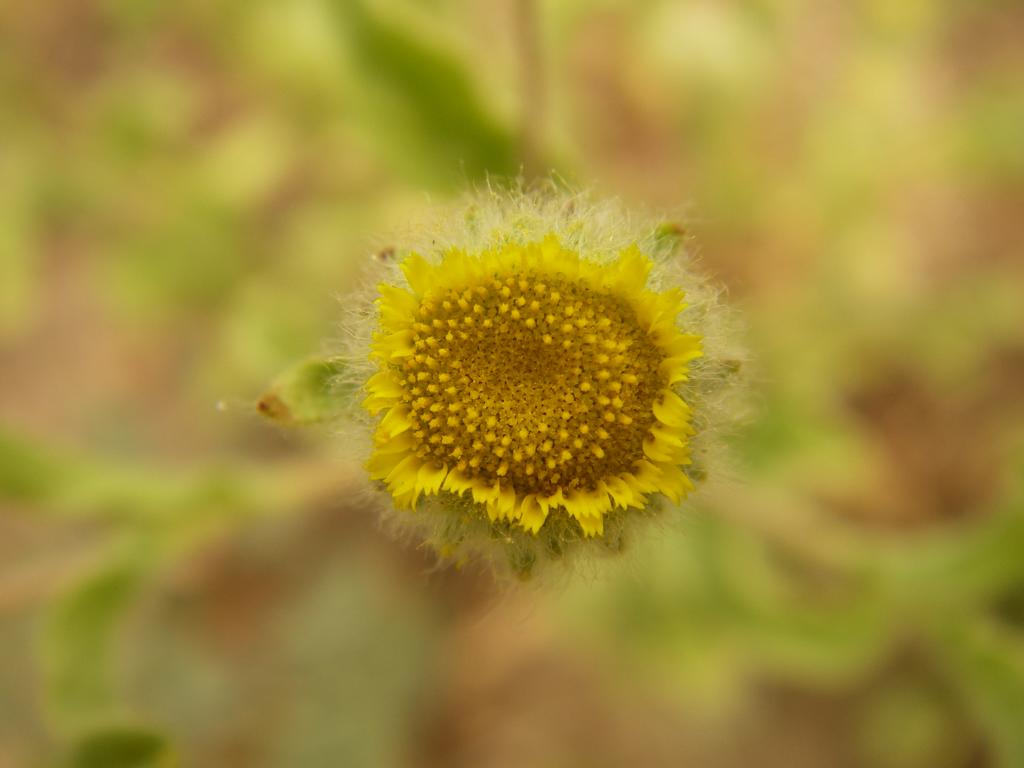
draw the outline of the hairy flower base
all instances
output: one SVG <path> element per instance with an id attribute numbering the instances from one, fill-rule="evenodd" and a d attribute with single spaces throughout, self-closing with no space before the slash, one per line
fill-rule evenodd
<path id="1" fill-rule="evenodd" d="M 650 494 L 660 493 L 678 502 L 692 487 L 681 467 L 689 463 L 690 410 L 672 387 L 686 378 L 687 363 L 701 354 L 700 337 L 678 331 L 676 319 L 683 306 L 681 291 L 652 292 L 645 287 L 652 264 L 635 246 L 624 250 L 614 262 L 601 264 L 583 259 L 550 236 L 540 243 L 514 244 L 472 255 L 453 249 L 434 265 L 414 253 L 401 264 L 409 287 L 380 285 L 379 330 L 371 350 L 380 370 L 368 381 L 365 408 L 383 416 L 376 430 L 368 471 L 390 490 L 398 506 L 414 507 L 421 495 L 457 494 L 481 506 L 491 520 L 507 519 L 534 533 L 554 510 L 564 510 L 587 535 L 600 535 L 610 510 L 646 507 Z"/>

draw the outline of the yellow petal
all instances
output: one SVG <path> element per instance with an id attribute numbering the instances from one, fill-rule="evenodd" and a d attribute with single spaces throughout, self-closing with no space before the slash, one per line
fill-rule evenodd
<path id="1" fill-rule="evenodd" d="M 378 287 L 379 297 L 376 301 L 380 315 L 382 326 L 389 330 L 396 331 L 408 327 L 412 320 L 418 304 L 414 295 L 403 289 L 389 284 L 380 284 Z"/>
<path id="2" fill-rule="evenodd" d="M 373 340 L 372 349 L 377 356 L 386 359 L 395 359 L 411 355 L 414 351 L 412 330 L 402 330 L 387 334 L 376 334 Z"/>
<path id="3" fill-rule="evenodd" d="M 577 492 L 569 494 L 564 500 L 564 505 L 568 513 L 573 517 L 579 519 L 586 517 L 600 516 L 611 507 L 606 491 L 594 491 L 592 492 Z"/>
<path id="4" fill-rule="evenodd" d="M 576 518 L 582 529 L 585 536 L 589 537 L 594 536 L 599 536 L 603 534 L 603 515 L 597 515 L 595 516 L 585 516 Z"/>
<path id="5" fill-rule="evenodd" d="M 365 464 L 371 480 L 384 480 L 391 472 L 404 458 L 402 454 L 374 452 L 370 457 Z"/>
<path id="6" fill-rule="evenodd" d="M 389 371 L 381 371 L 371 377 L 366 384 L 366 388 L 370 393 L 381 396 L 396 397 L 401 397 L 403 393 L 402 388 L 400 384 Z"/>
<path id="7" fill-rule="evenodd" d="M 615 505 L 623 508 L 627 508 L 633 506 L 638 508 L 643 506 L 642 499 L 629 484 L 619 477 L 612 477 L 605 480 L 604 485 L 608 493 L 611 497 Z"/>
<path id="8" fill-rule="evenodd" d="M 664 349 L 668 352 L 669 356 L 676 357 L 684 357 L 687 361 L 703 356 L 701 337 L 691 334 L 684 334 L 678 333 L 664 345 Z"/>
<path id="9" fill-rule="evenodd" d="M 453 470 L 447 476 L 444 482 L 444 488 L 447 490 L 457 494 L 467 491 L 471 491 L 473 486 L 473 482 L 463 474 Z"/>
<path id="10" fill-rule="evenodd" d="M 648 437 L 643 443 L 644 454 L 653 461 L 671 464 L 678 464 L 688 457 L 688 449 L 682 439 L 667 428 L 652 427 Z M 693 430 L 688 426 L 676 428 L 680 432 L 690 432 Z"/>
<path id="11" fill-rule="evenodd" d="M 664 359 L 659 366 L 659 375 L 666 379 L 669 386 L 688 379 L 688 363 L 691 358 L 690 356 L 676 356 Z"/>
<path id="12" fill-rule="evenodd" d="M 545 515 L 546 516 L 551 509 L 556 509 L 564 503 L 563 498 L 562 491 L 558 490 L 553 494 L 549 496 L 537 496 L 537 502 Z"/>
<path id="13" fill-rule="evenodd" d="M 390 407 L 404 394 L 400 384 L 393 377 L 389 371 L 381 371 L 370 378 L 365 386 L 369 394 L 362 404 L 365 409 L 373 415 L 375 415 L 385 408 Z"/>
<path id="14" fill-rule="evenodd" d="M 657 465 L 647 460 L 639 460 L 634 463 L 634 471 L 632 474 L 624 475 L 623 478 L 632 488 L 642 494 L 652 493 L 658 491 L 658 482 L 661 476 L 661 472 Z"/>
<path id="15" fill-rule="evenodd" d="M 543 260 L 547 263 L 555 263 L 561 254 L 561 245 L 556 235 L 550 232 L 544 239 L 540 245 L 540 253 Z"/>
<path id="16" fill-rule="evenodd" d="M 382 440 L 387 440 L 410 429 L 412 425 L 407 413 L 401 407 L 392 407 L 385 415 L 379 425 L 376 434 Z"/>
<path id="17" fill-rule="evenodd" d="M 445 465 L 439 466 L 434 465 L 429 462 L 425 462 L 419 469 L 417 479 L 417 486 L 426 494 L 436 494 L 441 488 L 448 473 L 448 469 Z"/>
<path id="18" fill-rule="evenodd" d="M 546 509 L 542 509 L 538 503 L 535 495 L 531 494 L 524 497 L 520 504 L 520 524 L 523 528 L 532 533 L 537 533 L 545 521 L 548 513 Z"/>
<path id="19" fill-rule="evenodd" d="M 409 453 L 416 448 L 416 440 L 408 430 L 395 436 L 382 437 L 378 434 L 374 434 L 374 452 L 381 454 Z"/>
<path id="20" fill-rule="evenodd" d="M 636 244 L 632 244 L 621 252 L 618 261 L 614 264 L 615 282 L 615 287 L 633 293 L 642 291 L 647 283 L 648 276 L 653 264 L 650 260 L 643 255 Z"/>
<path id="21" fill-rule="evenodd" d="M 414 293 L 421 296 L 427 291 L 431 284 L 431 274 L 435 268 L 421 256 L 416 253 L 410 253 L 401 264 L 401 269 Z"/>
<path id="22" fill-rule="evenodd" d="M 659 485 L 660 492 L 675 503 L 679 503 L 687 494 L 693 490 L 692 483 L 685 473 L 677 466 L 667 466 L 662 468 L 662 475 Z"/>
<path id="23" fill-rule="evenodd" d="M 500 492 L 500 488 L 498 484 L 489 485 L 481 479 L 475 479 L 471 485 L 471 490 L 472 496 L 475 502 L 484 506 L 490 519 L 494 520 L 498 519 L 498 507 L 497 502 Z"/>
<path id="24" fill-rule="evenodd" d="M 396 508 L 401 509 L 415 509 L 415 502 L 418 495 L 416 492 L 410 491 L 400 493 L 393 493 L 392 496 L 393 502 Z"/>
<path id="25" fill-rule="evenodd" d="M 659 421 L 669 426 L 680 427 L 688 424 L 690 415 L 690 408 L 680 397 L 671 390 L 667 390 L 660 400 L 655 401 L 653 408 L 654 414 Z"/>
<path id="26" fill-rule="evenodd" d="M 516 495 L 510 484 L 505 487 L 502 487 L 494 503 L 499 518 L 506 519 L 513 516 L 516 509 Z"/>
<path id="27" fill-rule="evenodd" d="M 645 455 L 654 462 L 663 462 L 667 463 L 672 460 L 672 456 L 665 446 L 653 438 L 649 438 L 643 441 L 642 447 Z"/>
<path id="28" fill-rule="evenodd" d="M 384 480 L 392 491 L 396 494 L 416 491 L 416 480 L 421 459 L 414 455 L 409 455 L 402 459 L 391 471 Z"/>

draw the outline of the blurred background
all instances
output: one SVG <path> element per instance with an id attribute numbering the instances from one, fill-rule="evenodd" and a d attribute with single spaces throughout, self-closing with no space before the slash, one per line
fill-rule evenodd
<path id="1" fill-rule="evenodd" d="M 0 766 L 572 767 L 612 766 L 957 768 L 1024 765 L 1024 5 L 1010 0 L 232 0 L 8 0 L 0 6 Z M 501 589 L 480 569 L 433 571 L 430 555 L 388 539 L 330 429 L 290 430 L 259 418 L 252 405 L 279 370 L 335 344 L 345 295 L 409 213 L 500 175 L 552 173 L 641 209 L 667 210 L 749 325 L 755 416 L 731 438 L 736 461 L 728 479 L 690 503 L 686 519 L 559 588 Z"/>

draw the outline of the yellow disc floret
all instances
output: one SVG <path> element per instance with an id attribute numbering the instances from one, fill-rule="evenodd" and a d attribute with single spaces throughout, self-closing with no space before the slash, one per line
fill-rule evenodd
<path id="1" fill-rule="evenodd" d="M 624 250 L 614 262 L 601 264 L 584 260 L 550 236 L 541 243 L 515 244 L 473 255 L 452 249 L 435 265 L 414 254 L 402 264 L 410 289 L 382 284 L 378 301 L 381 328 L 372 347 L 380 369 L 368 382 L 367 410 L 384 414 L 376 430 L 374 452 L 368 465 L 372 478 L 383 481 L 399 506 L 414 506 L 421 496 L 441 493 L 470 494 L 492 519 L 509 518 L 536 532 L 552 510 L 565 509 L 589 536 L 602 533 L 604 515 L 613 508 L 644 507 L 648 494 L 661 493 L 677 501 L 692 487 L 681 467 L 688 463 L 689 409 L 672 387 L 684 379 L 688 361 L 700 355 L 700 337 L 678 331 L 675 319 L 683 306 L 681 291 L 651 292 L 645 287 L 652 264 L 634 247 Z"/>

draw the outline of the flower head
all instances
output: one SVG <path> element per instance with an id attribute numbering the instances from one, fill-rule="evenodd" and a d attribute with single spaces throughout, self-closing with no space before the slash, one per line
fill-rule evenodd
<path id="1" fill-rule="evenodd" d="M 421 248 L 395 249 L 398 257 L 377 289 L 362 357 L 367 362 L 363 406 L 371 420 L 372 442 L 366 465 L 370 478 L 389 494 L 397 521 L 408 522 L 443 555 L 504 551 L 517 573 L 530 572 L 541 554 L 560 558 L 569 548 L 590 540 L 617 551 L 626 525 L 681 501 L 706 470 L 691 463 L 707 453 L 710 405 L 722 364 L 713 290 L 691 272 L 677 241 L 659 237 L 655 227 L 632 224 L 615 205 L 592 205 L 582 195 L 494 192 L 473 202 L 439 233 L 433 229 Z"/>
<path id="2" fill-rule="evenodd" d="M 612 262 L 598 263 L 566 247 L 553 234 L 538 242 L 511 243 L 474 253 L 450 248 L 434 264 L 414 253 L 401 264 L 409 288 L 384 284 L 378 301 L 381 328 L 372 345 L 380 370 L 368 381 L 365 407 L 373 414 L 382 413 L 369 466 L 372 478 L 385 484 L 400 507 L 415 507 L 421 495 L 468 494 L 491 520 L 507 519 L 536 534 L 552 510 L 564 509 L 587 536 L 603 534 L 603 516 L 613 509 L 644 508 L 649 494 L 660 493 L 677 502 L 693 487 L 682 468 L 689 463 L 690 408 L 672 387 L 686 379 L 688 363 L 701 354 L 700 338 L 676 327 L 684 296 L 677 287 L 657 293 L 646 286 L 653 263 L 634 244 L 622 250 Z"/>

